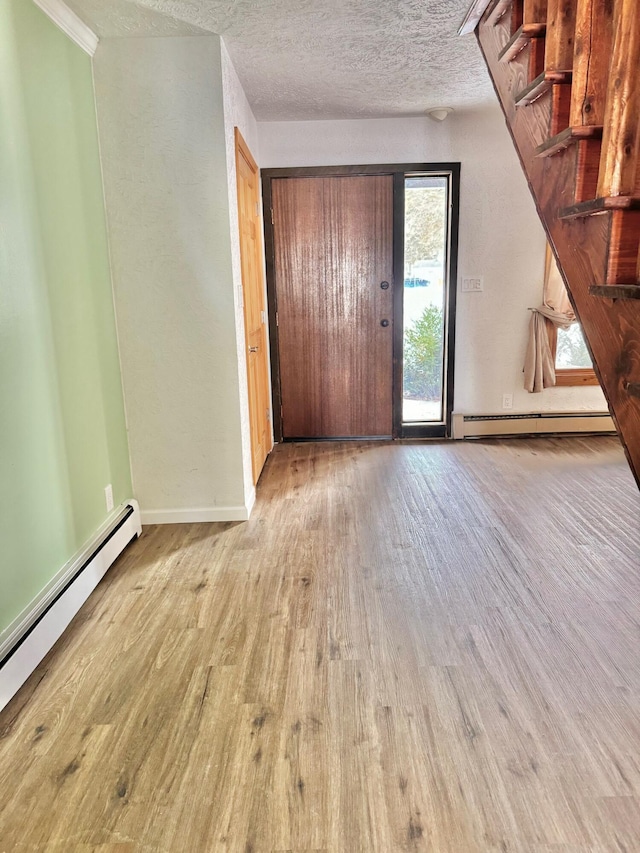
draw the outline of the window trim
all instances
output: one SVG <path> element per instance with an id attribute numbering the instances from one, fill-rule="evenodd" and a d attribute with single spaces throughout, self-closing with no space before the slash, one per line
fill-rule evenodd
<path id="1" fill-rule="evenodd" d="M 447 232 L 445 236 L 445 248 L 446 252 L 444 285 L 445 293 L 445 348 L 443 354 L 443 422 L 403 422 L 404 302 L 404 287 L 394 288 L 394 342 L 394 408 L 394 437 L 402 439 L 452 437 L 454 388 L 457 277 L 460 180 L 460 162 L 449 163 L 402 164 L 395 167 L 394 178 L 394 277 L 396 281 L 404 282 L 405 264 L 404 255 L 406 178 L 419 176 L 444 177 L 448 178 L 447 197 Z"/>
<path id="2" fill-rule="evenodd" d="M 556 370 L 556 387 L 569 386 L 599 386 L 599 382 L 596 376 L 595 371 L 591 368 L 561 368 Z"/>

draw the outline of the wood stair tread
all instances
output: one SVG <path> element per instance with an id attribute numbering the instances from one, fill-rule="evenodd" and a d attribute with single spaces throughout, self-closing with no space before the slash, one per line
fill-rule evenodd
<path id="1" fill-rule="evenodd" d="M 567 128 L 560 133 L 541 144 L 536 150 L 536 156 L 542 158 L 552 156 L 564 150 L 577 142 L 587 139 L 602 139 L 603 126 L 592 126 L 582 125 Z"/>
<path id="2" fill-rule="evenodd" d="M 511 61 L 527 46 L 532 39 L 541 38 L 545 36 L 546 32 L 546 23 L 532 23 L 522 25 L 514 34 L 499 54 L 499 61 Z"/>
<path id="3" fill-rule="evenodd" d="M 532 103 L 548 91 L 552 85 L 559 84 L 570 84 L 572 79 L 572 75 L 571 71 L 558 71 L 548 72 L 542 73 L 523 89 L 515 95 L 515 102 L 516 106 L 524 106 Z"/>
<path id="4" fill-rule="evenodd" d="M 559 217 L 562 219 L 570 219 L 596 215 L 614 210 L 640 210 L 640 198 L 632 196 L 613 196 L 594 199 L 583 202 L 564 208 L 559 211 Z"/>
<path id="5" fill-rule="evenodd" d="M 632 284 L 604 285 L 594 285 L 589 287 L 589 291 L 591 295 L 601 297 L 613 299 L 640 299 L 640 283 Z"/>

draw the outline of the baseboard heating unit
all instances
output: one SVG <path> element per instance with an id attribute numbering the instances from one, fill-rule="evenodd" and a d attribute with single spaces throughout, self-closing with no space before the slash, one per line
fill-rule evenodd
<path id="1" fill-rule="evenodd" d="M 0 636 L 0 711 L 7 704 L 51 649 L 116 559 L 133 539 L 141 534 L 139 507 L 135 501 L 129 501 L 118 508 L 79 553 L 62 568 L 42 591 Z"/>
<path id="2" fill-rule="evenodd" d="M 549 412 L 545 413 L 482 414 L 478 415 L 453 414 L 453 438 L 457 439 L 502 436 L 559 434 L 616 433 L 615 426 L 609 412 Z"/>

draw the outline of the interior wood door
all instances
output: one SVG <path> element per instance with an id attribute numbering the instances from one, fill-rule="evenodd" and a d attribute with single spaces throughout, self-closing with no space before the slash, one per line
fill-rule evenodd
<path id="1" fill-rule="evenodd" d="M 278 178 L 272 180 L 275 267 L 283 438 L 379 437 L 392 435 L 393 381 L 393 179 L 391 175 L 371 176 Z"/>
<path id="2" fill-rule="evenodd" d="M 253 481 L 257 483 L 268 454 L 273 447 L 269 385 L 268 346 L 266 332 L 267 313 L 261 232 L 259 179 L 259 170 L 240 132 L 235 128 L 238 209 L 246 346 Z"/>

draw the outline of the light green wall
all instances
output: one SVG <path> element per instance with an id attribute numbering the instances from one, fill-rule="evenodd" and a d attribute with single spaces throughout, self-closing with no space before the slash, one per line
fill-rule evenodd
<path id="1" fill-rule="evenodd" d="M 107 517 L 103 487 L 112 482 L 116 505 L 132 495 L 107 247 L 90 58 L 60 32 L 30 0 L 4 0 L 0 5 L 0 318 L 0 632 L 8 626 Z"/>

